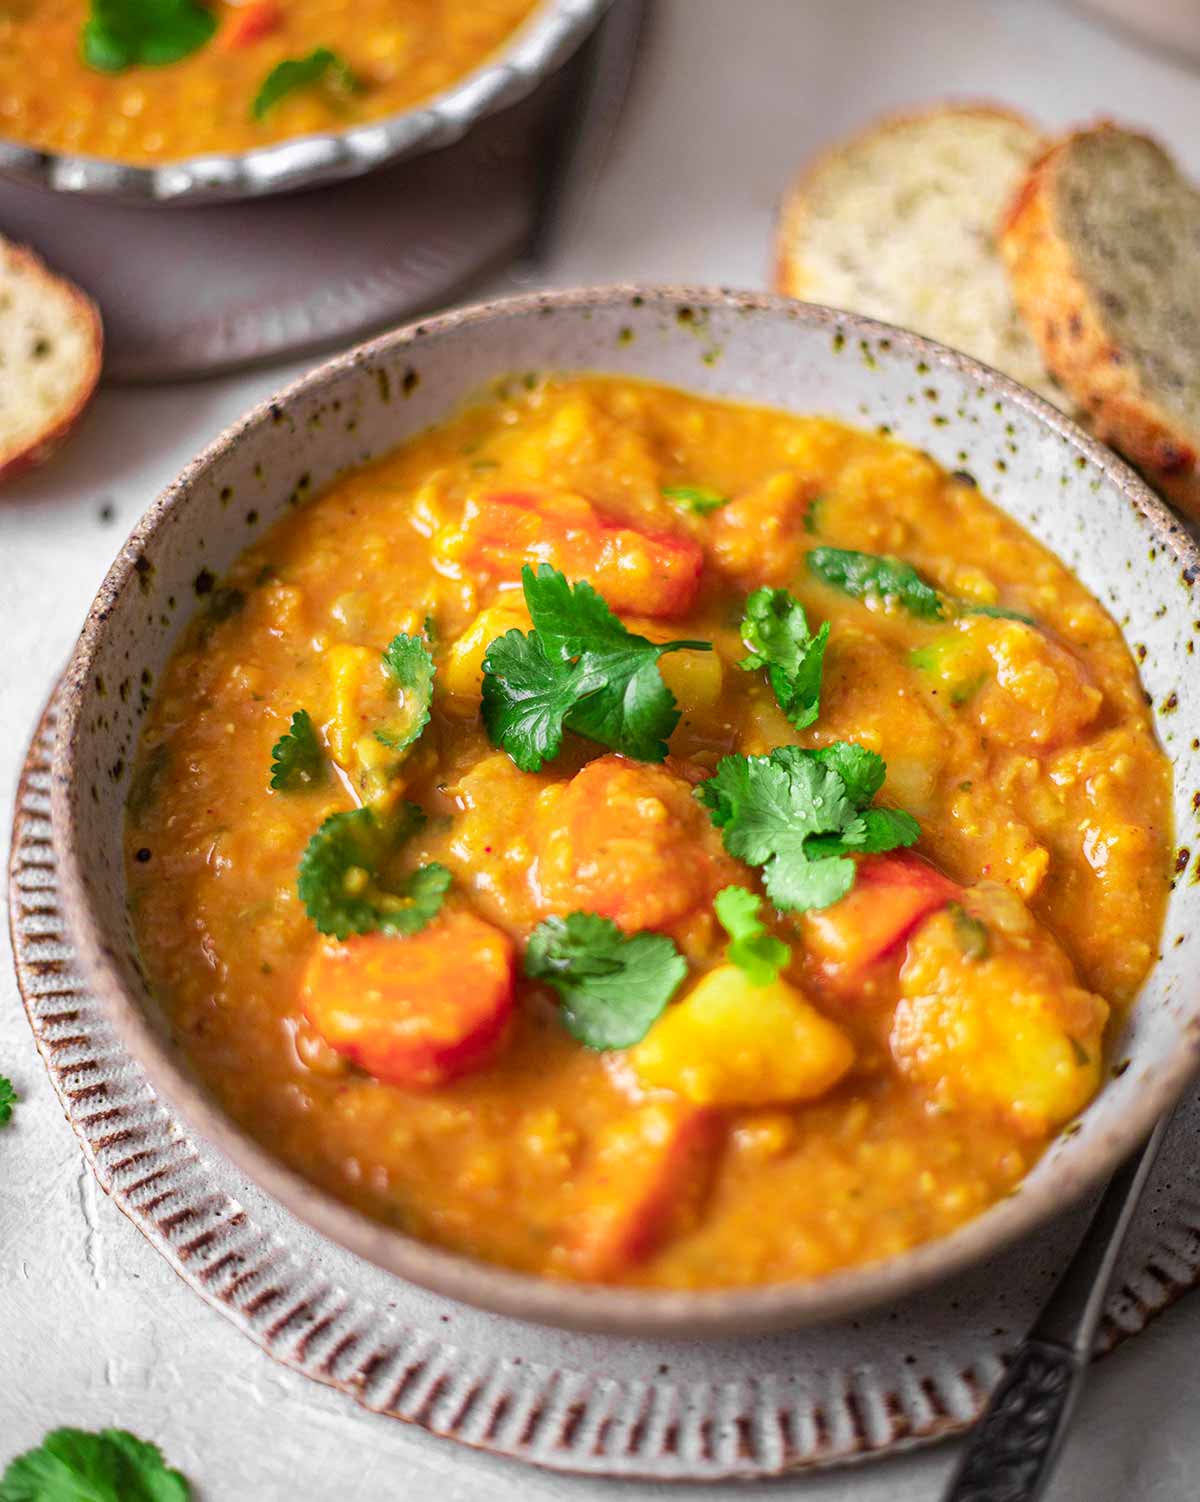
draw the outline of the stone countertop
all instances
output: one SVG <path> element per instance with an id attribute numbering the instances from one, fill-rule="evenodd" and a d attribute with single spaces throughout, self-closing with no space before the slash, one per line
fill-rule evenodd
<path id="1" fill-rule="evenodd" d="M 883 111 L 946 97 L 1003 99 L 1054 126 L 1107 113 L 1154 129 L 1200 174 L 1200 77 L 1047 0 L 808 0 L 662 0 L 641 75 L 612 159 L 564 238 L 551 273 L 554 285 L 632 279 L 764 286 L 774 205 L 790 174 L 813 149 Z M 744 1487 L 687 1487 L 574 1480 L 491 1459 L 356 1409 L 348 1400 L 277 1366 L 185 1286 L 93 1183 L 38 1060 L 13 983 L 5 932 L 0 947 L 0 1065 L 23 1097 L 0 1148 L 0 1464 L 58 1424 L 123 1426 L 159 1443 L 207 1502 L 403 1497 L 420 1502 L 597 1502 L 601 1498 L 744 1497 Z M 0 676 L 0 785 L 8 808 L 26 738 L 106 567 L 148 501 L 214 433 L 301 368 L 293 365 L 196 385 L 101 392 L 69 446 L 45 469 L 7 488 L 0 502 L 0 622 L 5 666 Z M 1050 1496 L 1057 1502 L 1172 1502 L 1193 1494 L 1200 1465 L 1200 1380 L 1192 1354 L 1200 1326 L 1200 1299 L 1183 1303 L 1097 1368 Z M 860 1467 L 760 1485 L 757 1493 L 825 1502 L 917 1502 L 937 1497 L 956 1450 L 946 1445 Z"/>

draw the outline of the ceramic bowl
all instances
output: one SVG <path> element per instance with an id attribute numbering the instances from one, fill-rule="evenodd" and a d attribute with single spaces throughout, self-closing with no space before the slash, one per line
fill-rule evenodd
<path id="1" fill-rule="evenodd" d="M 399 114 L 344 130 L 314 133 L 238 153 L 210 153 L 148 167 L 80 155 L 48 151 L 0 137 L 0 176 L 64 193 L 155 204 L 182 204 L 252 198 L 291 191 L 358 175 L 454 143 L 481 119 L 524 98 L 574 51 L 602 15 L 610 0 L 544 0 L 496 53 L 435 96 Z"/>
<path id="2" fill-rule="evenodd" d="M 52 825 L 64 900 L 86 979 L 166 1102 L 287 1208 L 337 1242 L 404 1278 L 487 1309 L 563 1326 L 690 1336 L 787 1327 L 890 1300 L 963 1267 L 1050 1218 L 1113 1170 L 1178 1096 L 1195 1067 L 1200 1036 L 1200 860 L 1190 854 L 1200 843 L 1200 706 L 1191 690 L 1200 625 L 1200 554 L 1179 523 L 1128 467 L 1041 398 L 964 356 L 883 324 L 774 297 L 716 291 L 622 287 L 545 295 L 470 308 L 396 331 L 332 360 L 259 407 L 217 439 L 150 508 L 106 576 L 68 669 L 54 759 Z M 126 904 L 121 835 L 123 806 L 142 720 L 179 631 L 202 597 L 243 548 L 340 471 L 387 452 L 493 379 L 513 372 L 581 368 L 658 379 L 703 393 L 829 415 L 870 429 L 885 427 L 951 469 L 969 470 L 996 503 L 1065 561 L 1120 623 L 1139 662 L 1161 740 L 1173 763 L 1177 859 L 1161 954 L 1112 1054 L 1114 1073 L 1089 1109 L 1053 1142 L 1018 1191 L 955 1233 L 887 1261 L 808 1282 L 706 1292 L 669 1292 L 575 1286 L 511 1272 L 443 1251 L 366 1219 L 305 1182 L 237 1128 L 189 1074 L 143 981 Z"/>

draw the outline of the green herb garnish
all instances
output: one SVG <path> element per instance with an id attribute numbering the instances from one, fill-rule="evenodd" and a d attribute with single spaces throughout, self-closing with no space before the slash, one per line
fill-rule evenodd
<path id="1" fill-rule="evenodd" d="M 321 47 L 304 57 L 286 59 L 277 64 L 267 75 L 254 99 L 251 109 L 252 119 L 259 121 L 286 96 L 300 89 L 319 84 L 328 84 L 344 95 L 362 91 L 361 81 L 342 57 L 332 49 Z"/>
<path id="2" fill-rule="evenodd" d="M 108 1429 L 98 1433 L 63 1427 L 47 1434 L 40 1445 L 13 1459 L 0 1479 L 0 1502 L 189 1502 L 193 1491 L 180 1471 L 168 1467 L 158 1447 L 122 1430 Z"/>
<path id="3" fill-rule="evenodd" d="M 352 934 L 377 931 L 415 935 L 437 916 L 452 880 L 451 871 L 436 862 L 391 878 L 388 868 L 404 843 L 425 824 L 425 814 L 416 804 L 405 802 L 394 812 L 380 816 L 369 807 L 333 814 L 324 821 L 308 843 L 299 866 L 298 891 L 307 913 L 319 931 L 343 939 Z"/>
<path id="4" fill-rule="evenodd" d="M 318 785 L 325 778 L 326 764 L 324 752 L 309 714 L 301 708 L 292 715 L 289 728 L 273 746 L 269 786 L 276 791 L 294 792 Z"/>
<path id="5" fill-rule="evenodd" d="M 417 740 L 430 719 L 435 666 L 426 641 L 400 632 L 383 652 L 383 663 L 401 691 L 400 713 L 375 731 L 376 739 L 391 750 L 402 751 Z"/>
<path id="6" fill-rule="evenodd" d="M 818 714 L 823 659 L 830 632 L 829 622 L 823 623 L 815 635 L 810 633 L 803 606 L 786 590 L 763 587 L 748 595 L 740 636 L 751 652 L 739 665 L 748 671 L 766 667 L 773 691 L 788 720 L 798 729 L 813 724 Z"/>
<path id="7" fill-rule="evenodd" d="M 680 712 L 656 665 L 663 654 L 685 649 L 711 651 L 711 643 L 692 641 L 654 643 L 627 630 L 587 581 L 570 584 L 562 573 L 543 563 L 535 573 L 527 564 L 522 571 L 524 594 L 534 629 L 529 634 L 513 629 L 489 644 L 483 661 L 482 708 L 484 723 L 493 742 L 505 750 L 520 769 L 532 772 L 559 754 L 565 728 L 633 758 L 661 763 Z"/>
<path id="8" fill-rule="evenodd" d="M 995 605 L 963 602 L 959 601 L 957 609 L 961 615 L 1012 620 L 1036 627 L 1037 623 L 1033 617 L 1017 610 Z"/>
<path id="9" fill-rule="evenodd" d="M 663 487 L 661 494 L 684 510 L 697 515 L 707 515 L 729 503 L 730 497 L 714 490 L 704 487 L 686 485 Z"/>
<path id="10" fill-rule="evenodd" d="M 562 1019 L 570 1034 L 590 1048 L 601 1050 L 623 1049 L 641 1040 L 667 1004 L 686 974 L 687 964 L 668 936 L 644 932 L 627 937 L 612 920 L 593 913 L 576 912 L 566 918 L 552 917 L 539 924 L 531 934 L 524 962 L 526 976 L 549 983 L 560 995 Z"/>
<path id="11" fill-rule="evenodd" d="M 804 525 L 806 532 L 812 535 L 818 535 L 821 530 L 821 519 L 829 497 L 822 495 L 815 495 L 809 503 L 804 515 Z"/>
<path id="12" fill-rule="evenodd" d="M 744 971 L 752 984 L 761 986 L 773 983 L 792 957 L 789 946 L 768 932 L 759 917 L 761 897 L 739 886 L 730 886 L 719 891 L 714 900 L 715 913 L 731 940 L 726 950 L 726 959 Z"/>
<path id="13" fill-rule="evenodd" d="M 877 597 L 884 600 L 894 598 L 911 613 L 922 619 L 941 619 L 945 612 L 944 602 L 939 592 L 919 575 L 911 565 L 895 558 L 836 548 L 818 547 L 807 554 L 809 570 L 823 582 L 856 599 Z"/>
<path id="14" fill-rule="evenodd" d="M 915 843 L 920 833 L 917 821 L 904 812 L 868 805 L 883 784 L 886 764 L 877 754 L 852 743 L 842 742 L 817 750 L 780 746 L 765 756 L 725 755 L 712 777 L 695 788 L 694 796 L 707 807 L 730 855 L 762 868 L 766 893 L 777 908 L 794 911 L 826 907 L 847 893 L 854 883 L 856 867 L 851 855 L 883 851 Z"/>
<path id="15" fill-rule="evenodd" d="M 4 1076 L 0 1074 L 0 1126 L 6 1125 L 11 1118 L 13 1106 L 19 1099 L 11 1081 Z"/>
<path id="16" fill-rule="evenodd" d="M 134 65 L 160 66 L 175 62 L 187 56 L 208 42 L 216 30 L 216 18 L 210 9 L 196 0 L 92 0 L 89 16 L 81 31 L 81 52 L 84 63 L 96 70 L 112 74 Z"/>
<path id="17" fill-rule="evenodd" d="M 964 956 L 973 961 L 979 961 L 987 958 L 991 949 L 990 935 L 986 926 L 982 921 L 971 914 L 959 903 L 949 903 L 947 910 L 951 917 L 957 942 Z"/>

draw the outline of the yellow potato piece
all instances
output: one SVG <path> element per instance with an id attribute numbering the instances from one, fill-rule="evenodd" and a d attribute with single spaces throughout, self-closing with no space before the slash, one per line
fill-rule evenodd
<path id="1" fill-rule="evenodd" d="M 724 675 L 722 660 L 717 652 L 685 651 L 663 655 L 658 665 L 663 679 L 675 698 L 684 720 L 699 719 L 712 714 L 715 710 L 721 695 Z"/>
<path id="2" fill-rule="evenodd" d="M 478 705 L 481 693 L 483 659 L 492 641 L 511 629 L 530 630 L 532 623 L 524 604 L 515 600 L 510 604 L 499 604 L 486 608 L 478 614 L 464 633 L 458 637 L 450 648 L 439 672 L 438 685 L 449 698 L 446 708 L 456 713 L 473 714 Z"/>
<path id="3" fill-rule="evenodd" d="M 1003 1116 L 1022 1131 L 1036 1136 L 1054 1128 L 1082 1109 L 1098 1088 L 1103 1057 L 1102 1036 L 1109 1008 L 1102 998 L 1079 987 L 1072 964 L 1053 938 L 1033 920 L 1013 892 L 981 887 L 967 896 L 970 912 L 987 926 L 987 954 L 973 956 L 962 940 L 961 921 L 945 910 L 928 919 L 909 942 L 890 1040 L 893 1056 L 903 1072 L 933 1088 L 934 1099 L 945 1107 Z"/>
<path id="4" fill-rule="evenodd" d="M 846 1074 L 854 1060 L 854 1050 L 846 1034 L 812 1007 L 794 987 L 781 980 L 765 986 L 754 986 L 741 969 L 727 964 L 708 973 L 680 1002 L 669 1009 L 631 1053 L 631 1062 L 643 1085 L 670 1089 L 696 1104 L 717 1106 L 758 1105 L 814 1099 L 826 1092 Z"/>

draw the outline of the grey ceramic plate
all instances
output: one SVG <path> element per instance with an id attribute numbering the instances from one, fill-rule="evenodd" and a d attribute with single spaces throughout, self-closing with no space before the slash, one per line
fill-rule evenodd
<path id="1" fill-rule="evenodd" d="M 165 1099 L 255 1182 L 333 1240 L 417 1284 L 492 1310 L 562 1325 L 692 1335 L 783 1328 L 892 1300 L 963 1268 L 1054 1215 L 1112 1169 L 1179 1093 L 1194 1068 L 1200 1011 L 1196 982 L 1200 897 L 1192 855 L 1200 796 L 1200 724 L 1190 688 L 1200 616 L 1194 593 L 1200 558 L 1183 529 L 1128 468 L 1042 400 L 974 362 L 884 325 L 771 297 L 691 290 L 621 288 L 533 297 L 459 312 L 397 332 L 330 362 L 230 429 L 150 508 L 101 588 L 68 671 L 55 754 L 51 812 L 62 897 L 84 975 L 119 1035 Z M 1125 1068 L 1047 1152 L 1018 1192 L 951 1236 L 883 1263 L 812 1282 L 699 1293 L 573 1287 L 481 1265 L 372 1223 L 309 1186 L 235 1128 L 184 1069 L 141 978 L 125 901 L 120 818 L 142 716 L 177 633 L 204 587 L 275 519 L 342 470 L 386 451 L 488 381 L 516 370 L 581 367 L 654 377 L 710 393 L 830 414 L 871 428 L 883 423 L 951 468 L 970 468 L 993 499 L 1065 560 L 1120 621 L 1139 657 L 1161 737 L 1174 765 L 1179 877 L 1169 903 L 1163 952 L 1115 1049 Z"/>

